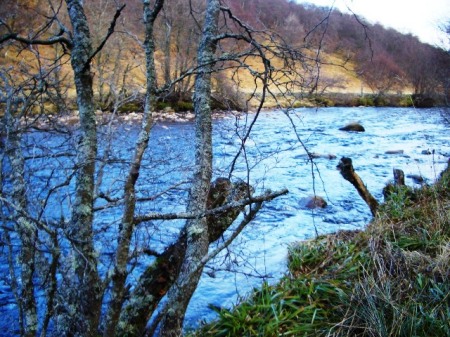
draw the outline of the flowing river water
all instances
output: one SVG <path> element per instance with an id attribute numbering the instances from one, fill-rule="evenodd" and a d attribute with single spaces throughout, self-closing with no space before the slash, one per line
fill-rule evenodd
<path id="1" fill-rule="evenodd" d="M 189 308 L 188 324 L 197 321 L 200 313 L 205 313 L 205 304 L 212 303 L 219 306 L 229 306 L 254 287 L 258 287 L 262 281 L 261 277 L 269 275 L 268 282 L 274 282 L 286 272 L 286 261 L 288 246 L 293 242 L 314 237 L 317 233 L 328 233 L 343 229 L 362 229 L 371 219 L 370 211 L 351 184 L 343 179 L 336 168 L 340 158 L 344 156 L 352 158 L 354 168 L 377 200 L 383 201 L 382 189 L 393 177 L 392 170 L 397 167 L 405 172 L 407 185 L 418 187 L 414 179 L 407 176 L 423 176 L 428 183 L 432 183 L 446 166 L 450 155 L 450 133 L 449 126 L 437 109 L 424 110 L 400 108 L 325 108 L 321 109 L 301 109 L 287 115 L 281 112 L 267 112 L 261 115 L 254 127 L 249 144 L 249 157 L 254 158 L 249 166 L 255 165 L 250 180 L 273 190 L 288 188 L 290 193 L 267 204 L 261 213 L 245 231 L 231 250 L 237 253 L 238 273 L 224 272 L 216 273 L 213 278 L 205 274 Z M 315 194 L 324 197 L 328 204 L 327 208 L 312 211 L 302 207 L 303 199 Z M 224 136 L 216 138 L 218 163 L 229 153 L 226 149 L 229 140 Z M 361 133 L 339 131 L 339 128 L 351 122 L 358 122 L 363 125 L 366 131 Z M 323 156 L 314 160 L 314 167 L 307 159 L 304 147 L 300 144 L 299 139 L 309 151 Z M 216 122 L 216 132 L 220 134 L 219 130 L 233 124 L 233 120 L 224 120 Z M 260 278 L 250 277 L 249 274 L 257 274 Z M 336 159 L 329 159 L 330 153 Z"/>
<path id="2" fill-rule="evenodd" d="M 265 204 L 256 218 L 241 234 L 232 245 L 207 266 L 189 306 L 186 319 L 186 326 L 196 326 L 199 321 L 213 318 L 214 314 L 207 304 L 230 307 L 263 281 L 275 282 L 287 271 L 286 262 L 288 246 L 294 242 L 314 237 L 318 233 L 328 233 L 343 229 L 362 229 L 371 219 L 370 210 L 351 185 L 341 177 L 336 168 L 340 158 L 344 156 L 352 158 L 355 169 L 377 200 L 382 201 L 382 189 L 392 177 L 393 167 L 405 171 L 407 185 L 420 186 L 410 176 L 422 176 L 427 183 L 432 183 L 444 168 L 450 155 L 449 126 L 440 109 L 384 108 L 324 108 L 320 109 L 300 109 L 286 113 L 279 111 L 267 111 L 260 114 L 245 145 L 245 150 L 236 161 L 232 174 L 233 179 L 248 179 L 258 194 L 269 188 L 273 191 L 287 188 L 290 193 Z M 180 123 L 160 122 L 153 127 L 151 140 L 138 183 L 138 197 L 145 199 L 137 207 L 138 214 L 150 211 L 172 212 L 184 210 L 188 186 L 184 181 L 190 179 L 192 173 L 194 126 L 192 122 Z M 32 132 L 23 139 L 26 156 L 33 159 L 27 161 L 33 186 L 29 191 L 37 200 L 43 195 L 50 176 L 54 185 L 67 178 L 67 167 L 73 165 L 74 157 L 54 156 L 51 160 L 43 158 L 42 153 L 72 153 L 76 137 L 57 133 Z M 139 122 L 124 122 L 113 126 L 112 133 L 101 130 L 99 158 L 108 158 L 99 190 L 113 196 L 120 196 L 124 177 L 138 131 Z M 224 117 L 214 121 L 214 177 L 227 176 L 241 142 L 255 115 L 251 114 Z M 103 253 L 101 262 L 108 268 L 120 218 L 120 207 L 101 210 L 105 203 L 99 200 L 95 206 L 100 209 L 96 216 L 97 248 Z M 174 239 L 183 222 L 154 222 L 140 225 L 135 237 L 135 244 L 145 242 L 155 250 Z M 14 317 L 15 308 L 8 282 L 6 259 L 2 258 L 0 268 L 0 313 Z M 48 217 L 67 216 L 70 208 L 70 198 L 62 198 L 60 192 L 49 199 Z M 324 209 L 309 210 L 303 207 L 304 199 L 315 194 L 324 198 L 329 205 Z M 339 128 L 351 122 L 359 122 L 367 131 L 361 133 L 340 131 Z M 129 282 L 144 268 L 146 260 L 136 260 L 136 267 Z M 305 149 L 319 155 L 312 164 L 308 159 Z"/>

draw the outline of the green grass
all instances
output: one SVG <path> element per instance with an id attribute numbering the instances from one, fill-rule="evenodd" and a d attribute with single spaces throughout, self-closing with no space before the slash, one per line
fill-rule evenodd
<path id="1" fill-rule="evenodd" d="M 193 332 L 191 336 L 386 336 L 394 337 L 425 336 L 450 336 L 450 173 L 448 168 L 435 186 L 426 186 L 420 189 L 406 192 L 401 190 L 380 207 L 377 217 L 362 231 L 345 231 L 319 237 L 314 240 L 292 244 L 288 250 L 289 273 L 274 285 L 263 284 L 261 289 L 256 289 L 244 300 L 231 309 L 217 308 L 218 318 Z"/>
<path id="2" fill-rule="evenodd" d="M 312 278 L 291 279 L 285 278 L 279 284 L 272 286 L 264 283 L 260 290 L 255 290 L 250 297 L 232 310 L 215 308 L 219 316 L 218 320 L 210 324 L 195 335 L 202 336 L 278 336 L 282 335 L 289 336 L 308 335 L 320 331 L 326 331 L 329 327 L 329 322 L 334 313 L 324 309 L 329 306 L 338 306 L 342 301 L 341 296 L 345 296 L 345 292 L 338 285 L 331 281 L 319 280 Z"/>

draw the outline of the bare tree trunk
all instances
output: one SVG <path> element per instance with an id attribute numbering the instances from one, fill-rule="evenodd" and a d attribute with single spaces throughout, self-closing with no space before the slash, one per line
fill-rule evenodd
<path id="1" fill-rule="evenodd" d="M 171 42 L 172 32 L 172 24 L 170 19 L 166 17 L 165 24 L 165 31 L 164 52 L 164 78 L 165 84 L 166 84 L 170 83 L 171 79 L 171 46 L 172 40 Z"/>
<path id="2" fill-rule="evenodd" d="M 85 15 L 82 0 L 66 0 L 69 15 L 73 29 L 73 48 L 71 54 L 71 62 L 74 73 L 74 79 L 76 88 L 80 122 L 80 131 L 77 152 L 77 168 L 75 194 L 75 200 L 73 205 L 71 221 L 67 230 L 68 236 L 73 248 L 75 272 L 69 291 L 68 306 L 68 311 L 65 315 L 66 326 L 65 328 L 68 335 L 88 337 L 98 335 L 97 327 L 99 323 L 101 302 L 101 289 L 100 280 L 97 269 L 97 254 L 94 247 L 93 236 L 93 218 L 94 182 L 95 162 L 97 151 L 97 136 L 94 105 L 93 100 L 93 84 L 90 66 L 92 51 L 90 33 L 87 19 Z"/>
<path id="3" fill-rule="evenodd" d="M 212 62 L 216 49 L 216 42 L 215 37 L 217 33 L 220 4 L 218 0 L 208 0 L 202 37 L 198 52 L 198 64 L 203 66 L 196 78 L 194 104 L 196 116 L 195 135 L 195 159 L 194 178 L 189 197 L 188 211 L 201 213 L 206 210 L 210 183 L 212 176 L 212 129 L 210 99 L 211 95 L 211 78 Z M 183 323 L 186 309 L 199 281 L 203 268 L 198 267 L 203 257 L 207 254 L 209 245 L 207 219 L 203 217 L 187 221 L 185 226 L 187 234 L 187 249 L 179 277 L 169 292 L 168 301 L 169 310 L 161 324 L 160 336 L 170 337 L 181 336 Z"/>
<path id="4" fill-rule="evenodd" d="M 356 173 L 352 165 L 352 161 L 350 158 L 342 157 L 337 167 L 340 171 L 341 175 L 355 187 L 359 194 L 369 207 L 373 216 L 375 216 L 378 208 L 378 203 L 377 201 L 368 190 L 367 188 L 361 179 Z"/>
<path id="5" fill-rule="evenodd" d="M 10 88 L 8 83 L 4 83 L 8 90 L 4 114 L 5 128 L 5 153 L 9 160 L 11 166 L 12 196 L 11 200 L 15 231 L 18 233 L 21 242 L 19 257 L 20 255 L 20 298 L 19 309 L 23 324 L 21 328 L 21 335 L 28 337 L 35 336 L 38 328 L 36 301 L 34 293 L 35 289 L 33 279 L 35 272 L 35 258 L 36 250 L 35 246 L 37 238 L 37 230 L 34 224 L 29 221 L 26 216 L 28 207 L 27 192 L 27 185 L 25 179 L 25 163 L 21 148 L 21 140 L 19 127 L 20 121 L 20 117 L 14 116 L 17 105 L 12 102 L 16 97 L 17 93 Z M 22 101 L 22 109 L 27 109 L 27 103 Z"/>
<path id="6" fill-rule="evenodd" d="M 145 43 L 147 82 L 144 113 L 141 129 L 135 148 L 133 160 L 124 187 L 124 208 L 116 255 L 115 264 L 112 280 L 111 300 L 106 321 L 106 326 L 104 332 L 104 337 L 108 337 L 115 336 L 120 314 L 124 299 L 127 274 L 127 268 L 131 239 L 134 228 L 134 219 L 136 203 L 135 188 L 139 173 L 143 156 L 148 146 L 150 135 L 150 131 L 153 122 L 152 111 L 155 102 L 156 72 L 154 58 L 155 47 L 153 33 L 155 21 L 164 4 L 164 0 L 157 0 L 152 10 L 148 0 L 144 0 Z"/>

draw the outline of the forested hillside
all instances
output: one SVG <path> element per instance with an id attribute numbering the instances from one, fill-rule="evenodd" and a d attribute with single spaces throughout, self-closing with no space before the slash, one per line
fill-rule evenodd
<path id="1" fill-rule="evenodd" d="M 278 38 L 303 52 L 308 64 L 300 91 L 302 96 L 341 93 L 360 95 L 368 94 L 381 104 L 387 94 L 413 94 L 417 104 L 434 104 L 443 100 L 448 95 L 450 60 L 448 52 L 420 42 L 415 36 L 402 34 L 392 29 L 366 23 L 363 18 L 322 7 L 298 4 L 287 0 L 225 0 L 222 4 L 231 8 L 235 16 L 256 30 L 269 30 L 277 33 Z M 159 85 L 172 86 L 169 93 L 159 98 L 160 102 L 189 102 L 192 94 L 193 76 L 187 76 L 182 80 L 172 84 L 173 80 L 193 68 L 195 64 L 203 1 L 169 0 L 155 26 L 156 59 Z M 94 58 L 96 90 L 101 108 L 112 108 L 115 95 L 137 95 L 145 81 L 143 44 L 144 40 L 144 28 L 142 22 L 142 3 L 138 0 L 128 1 L 109 42 Z M 1 26 L 2 33 L 12 30 L 22 34 L 49 34 L 41 25 L 42 17 L 51 15 L 51 11 L 58 12 L 62 21 L 67 20 L 64 7 L 55 2 L 50 10 L 46 0 L 29 1 L 6 1 L 1 4 L 0 17 L 9 27 Z M 242 101 L 253 91 L 252 80 L 241 71 L 234 68 L 215 77 L 216 96 L 223 105 L 236 108 L 242 107 Z M 99 45 L 107 33 L 116 8 L 116 0 L 92 0 L 86 7 L 87 15 L 92 27 L 94 45 Z M 66 52 L 59 44 L 49 48 L 32 48 L 22 45 L 22 49 L 17 50 L 17 46 L 2 50 L 0 62 L 4 63 L 36 59 L 32 54 L 40 53 L 57 55 L 62 79 L 71 72 L 64 65 L 69 61 Z M 247 43 L 233 42 L 236 53 Z M 271 61 L 279 68 L 283 63 L 275 58 Z M 180 104 L 181 108 L 190 108 L 189 104 Z M 223 16 L 224 24 L 230 18 Z M 71 92 L 70 86 L 65 91 Z"/>

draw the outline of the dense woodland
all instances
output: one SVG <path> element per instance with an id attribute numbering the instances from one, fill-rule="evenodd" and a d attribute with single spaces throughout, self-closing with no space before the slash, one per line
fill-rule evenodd
<path id="1" fill-rule="evenodd" d="M 153 0 L 118 1 L 46 0 L 24 1 L 3 0 L 0 9 L 0 249 L 2 291 L 15 303 L 1 308 L 3 329 L 8 335 L 33 336 L 182 336 L 185 312 L 206 265 L 226 250 L 266 203 L 287 193 L 286 189 L 273 191 L 264 179 L 259 188 L 252 186 L 254 162 L 246 147 L 259 113 L 269 99 L 286 112 L 305 96 L 315 96 L 343 87 L 345 81 L 324 71 L 329 65 L 361 76 L 377 98 L 411 87 L 416 103 L 433 101 L 448 94 L 448 52 L 419 43 L 416 38 L 365 24 L 362 19 L 325 8 L 305 7 L 286 1 Z M 155 120 L 154 112 L 175 102 L 182 109 L 195 111 L 194 136 L 189 140 L 193 155 L 184 163 L 168 150 L 163 161 L 153 161 L 152 152 L 164 142 L 150 142 Z M 219 171 L 213 164 L 212 112 L 215 107 L 248 109 L 250 103 L 255 111 L 226 132 L 228 137 L 239 142 Z M 122 112 L 131 110 L 133 104 L 141 114 L 135 137 L 126 138 L 126 153 L 120 153 L 114 140 Z M 157 208 L 168 193 L 174 197 L 171 205 Z M 305 148 L 308 161 L 313 164 L 314 155 Z M 115 220 L 104 224 L 101 220 L 104 215 Z M 168 225 L 171 220 L 178 220 L 179 228 Z M 168 179 L 166 186 L 161 183 L 161 176 Z"/>

